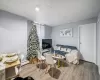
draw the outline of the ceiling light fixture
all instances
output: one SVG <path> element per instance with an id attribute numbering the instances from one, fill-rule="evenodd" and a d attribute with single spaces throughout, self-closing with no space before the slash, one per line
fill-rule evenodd
<path id="1" fill-rule="evenodd" d="M 41 9 L 38 7 L 36 7 L 35 10 L 38 11 Z"/>

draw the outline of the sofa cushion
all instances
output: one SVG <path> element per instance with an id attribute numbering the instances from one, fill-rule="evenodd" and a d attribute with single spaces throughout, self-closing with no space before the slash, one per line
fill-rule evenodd
<path id="1" fill-rule="evenodd" d="M 67 47 L 67 52 L 70 53 L 72 49 L 68 48 Z"/>
<path id="2" fill-rule="evenodd" d="M 62 48 L 69 48 L 73 50 L 77 50 L 78 49 L 74 46 L 64 45 L 57 44 L 56 46 L 58 46 Z"/>
<path id="3" fill-rule="evenodd" d="M 68 53 L 63 51 L 57 50 L 55 50 L 55 53 L 65 56 L 65 54 L 66 54 Z"/>
<path id="4" fill-rule="evenodd" d="M 67 52 L 67 49 L 65 48 L 61 48 L 61 51 Z"/>

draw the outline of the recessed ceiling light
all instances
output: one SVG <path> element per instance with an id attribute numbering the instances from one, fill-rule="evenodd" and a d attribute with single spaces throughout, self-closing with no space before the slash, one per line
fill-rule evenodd
<path id="1" fill-rule="evenodd" d="M 38 11 L 41 9 L 38 7 L 36 7 L 35 10 Z"/>

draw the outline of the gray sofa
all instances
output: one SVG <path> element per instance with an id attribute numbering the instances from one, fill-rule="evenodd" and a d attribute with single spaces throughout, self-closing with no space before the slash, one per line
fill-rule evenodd
<path id="1" fill-rule="evenodd" d="M 66 48 L 67 51 L 68 48 L 72 50 L 77 50 L 77 47 L 73 46 L 65 45 L 58 44 L 55 46 L 62 48 Z M 66 54 L 68 53 L 60 50 L 54 50 L 55 53 L 65 56 L 65 54 Z"/>

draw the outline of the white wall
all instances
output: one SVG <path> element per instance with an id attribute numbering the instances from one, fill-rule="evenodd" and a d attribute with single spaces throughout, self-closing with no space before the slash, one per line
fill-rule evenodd
<path id="1" fill-rule="evenodd" d="M 45 39 L 51 39 L 52 27 L 48 26 L 45 26 Z"/>
<path id="2" fill-rule="evenodd" d="M 27 19 L 23 18 L 25 17 L 18 16 L 14 14 L 4 11 L 0 10 L 0 53 L 3 52 L 18 52 L 19 51 L 25 54 L 27 53 Z"/>
<path id="3" fill-rule="evenodd" d="M 93 19 L 84 20 L 77 22 L 70 23 L 57 26 L 58 27 L 52 27 L 52 35 L 51 36 L 53 40 L 53 46 L 57 45 L 55 44 L 69 45 L 78 47 L 78 26 L 84 24 L 92 23 L 96 23 L 97 22 L 97 18 L 91 18 Z M 74 37 L 60 37 L 60 30 L 64 29 L 68 29 L 66 28 L 72 28 L 73 32 L 72 30 L 73 36 Z"/>
<path id="4" fill-rule="evenodd" d="M 97 24 L 97 64 L 99 65 L 99 69 L 100 69 L 100 15 L 99 13 Z M 99 71 L 100 71 L 100 70 L 99 70 Z"/>

